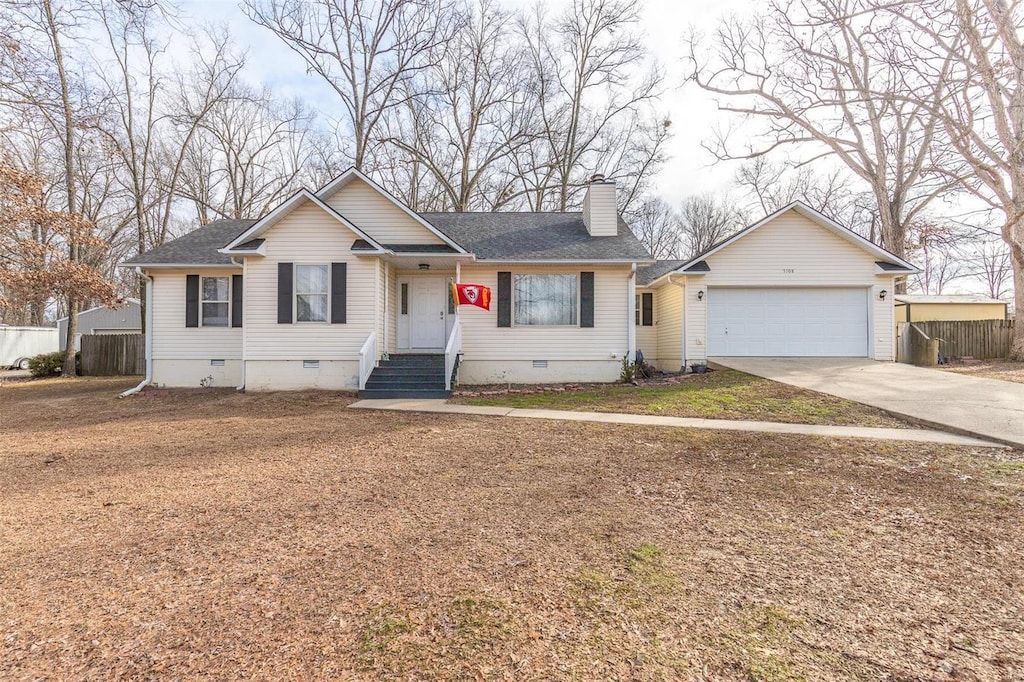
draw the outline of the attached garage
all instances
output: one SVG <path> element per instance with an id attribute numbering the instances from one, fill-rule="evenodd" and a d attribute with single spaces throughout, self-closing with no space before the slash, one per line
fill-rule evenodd
<path id="1" fill-rule="evenodd" d="M 920 271 L 911 264 L 799 202 L 795 202 L 684 262 L 662 261 L 637 271 L 637 285 L 654 292 L 655 301 L 671 301 L 682 309 L 682 316 L 655 315 L 659 369 L 673 369 L 719 357 L 864 357 L 882 361 L 894 361 L 894 294 L 898 280 Z"/>
<path id="2" fill-rule="evenodd" d="M 707 287 L 708 355 L 726 357 L 749 356 L 772 357 L 867 357 L 869 350 L 869 288 L 773 288 Z"/>

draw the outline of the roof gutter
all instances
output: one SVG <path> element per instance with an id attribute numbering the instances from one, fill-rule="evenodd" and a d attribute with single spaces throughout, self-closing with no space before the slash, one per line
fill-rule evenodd
<path id="1" fill-rule="evenodd" d="M 144 379 L 138 385 L 118 395 L 119 398 L 124 398 L 137 393 L 151 383 L 152 379 L 152 328 L 153 312 L 152 305 L 153 295 L 152 291 L 153 287 L 153 281 L 151 277 L 145 274 L 141 267 L 136 267 L 135 270 L 138 275 L 146 281 L 146 322 L 145 345 L 146 371 Z"/>

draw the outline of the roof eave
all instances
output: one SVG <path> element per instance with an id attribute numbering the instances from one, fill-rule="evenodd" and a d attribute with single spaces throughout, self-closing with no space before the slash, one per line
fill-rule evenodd
<path id="1" fill-rule="evenodd" d="M 199 268 L 240 269 L 242 265 L 234 263 L 215 264 L 205 263 L 131 263 L 128 262 L 120 264 L 116 267 L 138 268 Z"/>

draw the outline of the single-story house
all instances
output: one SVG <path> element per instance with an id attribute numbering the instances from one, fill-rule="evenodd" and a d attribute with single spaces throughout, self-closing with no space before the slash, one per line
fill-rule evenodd
<path id="1" fill-rule="evenodd" d="M 588 187 L 582 211 L 541 213 L 417 213 L 353 168 L 314 193 L 303 189 L 259 220 L 219 220 L 125 262 L 147 278 L 147 381 L 162 386 L 230 385 L 255 390 L 315 388 L 358 389 L 366 396 L 446 395 L 455 374 L 463 384 L 591 381 L 616 381 L 623 360 L 654 335 L 654 350 L 643 349 L 660 368 L 677 370 L 687 361 L 703 361 L 709 354 L 854 355 L 893 360 L 892 292 L 896 278 L 915 268 L 802 205 L 794 204 L 686 263 L 655 263 L 616 211 L 615 184 L 597 175 Z M 480 284 L 492 290 L 491 310 L 452 305 L 451 282 Z"/>
<path id="2" fill-rule="evenodd" d="M 894 296 L 896 322 L 989 320 L 1007 320 L 1008 308 L 1007 302 L 983 295 L 969 294 L 947 295 L 902 294 Z"/>
<path id="3" fill-rule="evenodd" d="M 141 313 L 140 301 L 135 298 L 126 298 L 121 306 L 99 306 L 80 312 L 78 316 L 78 324 L 76 338 L 76 350 L 81 350 L 80 337 L 84 334 L 138 334 L 142 332 Z M 57 321 L 60 344 L 60 350 L 65 350 L 68 318 L 64 317 Z"/>

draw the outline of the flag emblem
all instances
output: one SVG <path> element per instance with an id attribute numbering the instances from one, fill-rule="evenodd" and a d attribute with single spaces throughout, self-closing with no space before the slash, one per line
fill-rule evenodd
<path id="1" fill-rule="evenodd" d="M 457 305 L 472 305 L 486 310 L 490 310 L 490 289 L 485 286 L 474 284 L 468 284 L 452 283 L 452 293 L 453 299 Z"/>

